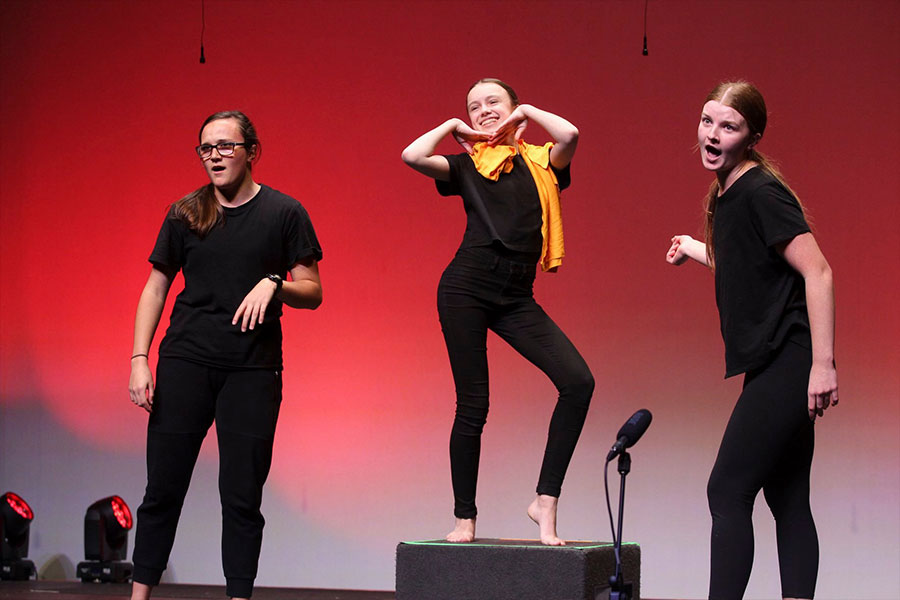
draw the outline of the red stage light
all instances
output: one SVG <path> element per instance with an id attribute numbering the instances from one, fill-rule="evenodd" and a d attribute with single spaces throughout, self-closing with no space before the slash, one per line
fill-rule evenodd
<path id="1" fill-rule="evenodd" d="M 27 503 L 19 496 L 12 492 L 6 492 L 0 499 L 0 580 L 27 580 L 36 575 L 36 570 L 33 562 L 25 558 L 28 553 L 30 523 L 35 515 Z"/>
<path id="2" fill-rule="evenodd" d="M 10 507 L 23 518 L 29 521 L 33 520 L 33 512 L 27 503 L 18 495 L 12 492 L 8 492 L 3 496 Z M 129 516 L 129 522 L 130 520 L 130 514 Z"/>
<path id="3" fill-rule="evenodd" d="M 129 508 L 123 499 L 118 496 L 113 496 L 111 499 L 111 504 L 114 515 L 120 526 L 126 530 L 132 528 L 132 516 Z"/>

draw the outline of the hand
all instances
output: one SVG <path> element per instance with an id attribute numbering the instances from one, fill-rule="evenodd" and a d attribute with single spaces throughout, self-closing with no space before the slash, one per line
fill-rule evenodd
<path id="1" fill-rule="evenodd" d="M 233 317 L 232 324 L 237 325 L 241 320 L 241 331 L 245 333 L 248 329 L 253 330 L 257 323 L 263 323 L 265 312 L 268 305 L 276 293 L 277 287 L 276 283 L 266 278 L 262 278 L 245 297 Z"/>
<path id="2" fill-rule="evenodd" d="M 686 252 L 686 244 L 694 239 L 687 235 L 676 235 L 671 240 L 672 244 L 666 255 L 667 262 L 677 266 L 683 264 L 689 257 Z"/>
<path id="3" fill-rule="evenodd" d="M 814 421 L 817 416 L 822 416 L 827 408 L 831 405 L 837 406 L 839 400 L 838 395 L 838 387 L 836 370 L 833 364 L 825 365 L 813 364 L 810 373 L 808 389 L 808 409 L 810 419 Z"/>
<path id="4" fill-rule="evenodd" d="M 525 110 L 528 105 L 519 105 L 504 121 L 500 123 L 488 141 L 489 145 L 493 146 L 504 143 L 507 138 L 512 134 L 516 143 L 520 140 L 528 124 L 528 119 L 525 114 Z"/>
<path id="5" fill-rule="evenodd" d="M 480 132 L 473 129 L 460 119 L 457 119 L 455 127 L 452 132 L 454 139 L 464 148 L 467 153 L 471 154 L 475 151 L 473 147 L 475 143 L 489 140 L 491 136 L 485 132 Z"/>
<path id="6" fill-rule="evenodd" d="M 131 360 L 132 364 L 129 382 L 129 395 L 132 402 L 144 409 L 148 412 L 152 412 L 154 389 L 154 384 L 147 357 L 138 357 Z"/>

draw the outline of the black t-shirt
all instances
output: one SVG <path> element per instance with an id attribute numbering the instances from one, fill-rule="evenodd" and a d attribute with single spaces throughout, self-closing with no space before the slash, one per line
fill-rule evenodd
<path id="1" fill-rule="evenodd" d="M 446 156 L 450 166 L 450 181 L 436 180 L 437 191 L 444 196 L 462 195 L 467 216 L 467 225 L 460 248 L 488 246 L 498 243 L 513 251 L 540 255 L 543 241 L 541 233 L 542 213 L 537 187 L 527 165 L 519 155 L 514 156 L 512 172 L 500 174 L 497 182 L 484 177 L 478 172 L 472 159 L 467 153 Z M 552 167 L 557 178 L 560 191 L 566 188 L 571 184 L 570 165 L 558 170 Z"/>
<path id="2" fill-rule="evenodd" d="M 757 167 L 746 172 L 717 200 L 714 221 L 715 283 L 721 330 L 725 345 L 726 378 L 764 365 L 788 338 L 811 348 L 804 279 L 783 258 L 775 246 L 810 230 L 798 201 L 772 175 Z"/>
<path id="3" fill-rule="evenodd" d="M 217 367 L 236 368 L 282 368 L 281 327 L 282 303 L 276 298 L 268 305 L 263 323 L 245 332 L 230 322 L 244 298 L 258 282 L 268 274 L 279 274 L 284 278 L 291 267 L 306 258 L 321 260 L 322 252 L 308 214 L 299 202 L 263 184 L 259 193 L 246 203 L 234 208 L 225 208 L 224 224 L 214 227 L 202 240 L 169 210 L 149 260 L 152 264 L 182 270 L 186 285 L 175 301 L 168 330 L 160 346 L 160 356 L 180 358 Z"/>

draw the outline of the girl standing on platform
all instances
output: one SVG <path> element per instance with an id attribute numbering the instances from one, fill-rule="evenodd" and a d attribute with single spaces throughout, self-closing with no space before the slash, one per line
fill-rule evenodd
<path id="1" fill-rule="evenodd" d="M 264 520 L 260 510 L 263 486 L 271 464 L 274 435 L 282 394 L 282 306 L 315 309 L 323 299 L 317 263 L 323 256 L 308 215 L 299 202 L 267 186 L 254 182 L 251 169 L 261 147 L 253 124 L 240 111 L 213 113 L 202 125 L 196 150 L 211 182 L 176 202 L 166 216 L 150 259 L 152 269 L 137 308 L 129 392 L 132 402 L 149 412 L 147 447 L 148 484 L 137 518 L 132 599 L 146 599 L 166 568 L 181 510 L 201 444 L 209 427 L 215 420 L 220 454 L 219 487 L 223 510 L 222 559 L 228 597 L 250 598 L 257 570 Z M 167 333 L 160 345 L 155 386 L 147 356 L 173 279 L 180 269 L 186 286 L 176 299 Z"/>
<path id="2" fill-rule="evenodd" d="M 586 416 L 594 386 L 592 374 L 576 348 L 534 300 L 532 287 L 538 262 L 544 271 L 556 271 L 564 255 L 558 193 L 570 184 L 570 165 L 578 140 L 578 129 L 563 118 L 527 104 L 520 104 L 514 90 L 498 79 L 481 79 L 469 89 L 466 106 L 471 126 L 454 117 L 413 141 L 402 153 L 402 159 L 412 168 L 434 179 L 441 196 L 461 195 L 467 215 L 467 225 L 460 248 L 444 272 L 438 288 L 438 310 L 456 388 L 457 406 L 450 441 L 451 472 L 455 503 L 456 526 L 446 539 L 457 543 L 474 541 L 477 510 L 475 502 L 481 436 L 488 412 L 487 329 L 492 330 L 549 377 L 560 393 L 551 421 L 547 444 L 537 487 L 537 495 L 528 508 L 528 516 L 539 525 L 541 542 L 548 545 L 565 545 L 556 532 L 557 504 L 561 486 Z M 555 141 L 535 147 L 520 140 L 529 119 L 544 128 Z M 439 142 L 451 135 L 466 151 L 456 155 L 435 155 Z"/>
<path id="3" fill-rule="evenodd" d="M 713 269 L 726 359 L 726 377 L 745 373 L 743 389 L 725 431 L 707 489 L 712 518 L 710 599 L 742 598 L 750 575 L 754 550 L 752 514 L 754 500 L 761 488 L 775 519 L 783 598 L 813 598 L 818 568 L 818 540 L 809 502 L 815 419 L 839 399 L 834 357 L 834 296 L 831 270 L 808 227 L 801 205 L 778 171 L 756 150 L 766 127 L 767 113 L 762 96 L 754 86 L 745 82 L 726 82 L 718 85 L 705 100 L 698 129 L 698 142 L 703 166 L 717 175 L 706 200 L 705 243 L 682 234 L 673 237 L 666 261 L 678 266 L 690 258 Z"/>

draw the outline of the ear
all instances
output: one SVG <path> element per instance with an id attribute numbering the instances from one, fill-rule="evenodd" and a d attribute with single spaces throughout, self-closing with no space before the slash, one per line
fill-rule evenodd
<path id="1" fill-rule="evenodd" d="M 255 144 L 251 146 L 250 147 L 248 151 L 248 161 L 252 161 L 256 159 L 258 152 L 258 145 Z"/>
<path id="2" fill-rule="evenodd" d="M 757 133 L 752 136 L 751 141 L 747 148 L 748 152 L 755 150 L 755 146 L 759 143 L 762 137 L 762 133 Z"/>

